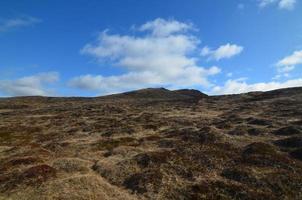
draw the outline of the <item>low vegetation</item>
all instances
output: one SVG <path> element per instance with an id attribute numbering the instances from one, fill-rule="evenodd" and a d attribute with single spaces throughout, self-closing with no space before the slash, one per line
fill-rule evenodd
<path id="1" fill-rule="evenodd" d="M 174 199 L 241 199 L 302 199 L 302 125 L 301 121 L 302 105 L 302 88 L 293 88 L 263 93 L 259 92 L 238 95 L 218 96 L 208 96 L 195 90 L 184 90 L 172 91 L 161 88 L 142 90 L 109 96 L 92 98 L 61 98 L 27 97 L 0 99 L 0 199 L 96 199 L 155 199 L 159 200 Z"/>

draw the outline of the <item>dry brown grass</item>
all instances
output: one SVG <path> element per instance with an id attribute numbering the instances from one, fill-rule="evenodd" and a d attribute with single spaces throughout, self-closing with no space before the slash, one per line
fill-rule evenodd
<path id="1" fill-rule="evenodd" d="M 274 92 L 212 97 L 197 94 L 196 91 L 179 91 L 174 93 L 163 89 L 157 90 L 147 90 L 99 98 L 53 98 L 29 97 L 0 100 L 0 199 L 50 199 L 90 200 L 137 199 L 154 199 L 158 200 L 177 199 L 302 199 L 302 158 L 301 141 L 302 125 L 301 121 L 302 91 L 300 88 Z"/>

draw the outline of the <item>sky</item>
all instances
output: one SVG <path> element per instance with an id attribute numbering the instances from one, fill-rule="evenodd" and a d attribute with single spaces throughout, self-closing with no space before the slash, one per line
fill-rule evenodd
<path id="1" fill-rule="evenodd" d="M 10 0 L 0 2 L 0 97 L 41 95 L 42 96 L 98 96 L 151 87 L 164 87 L 170 90 L 188 88 L 197 89 L 210 95 L 231 94 L 253 91 L 266 91 L 281 88 L 302 86 L 302 0 L 164 0 L 75 0 L 71 1 L 51 0 Z"/>

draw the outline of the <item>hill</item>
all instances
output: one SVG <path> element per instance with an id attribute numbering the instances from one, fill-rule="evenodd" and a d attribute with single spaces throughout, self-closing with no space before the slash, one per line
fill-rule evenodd
<path id="1" fill-rule="evenodd" d="M 254 92 L 235 95 L 209 96 L 196 90 L 179 90 L 173 91 L 162 88 L 150 88 L 135 91 L 95 98 L 29 97 L 5 98 L 0 99 L 0 199 L 176 199 L 302 199 L 302 88 L 290 88 L 266 92 Z"/>
<path id="2" fill-rule="evenodd" d="M 163 88 L 145 88 L 147 89 L 142 89 L 123 93 L 119 94 L 116 94 L 103 97 L 108 99 L 112 98 L 117 99 L 124 99 L 122 98 L 131 99 L 143 99 L 148 100 L 146 99 L 155 100 L 180 100 L 197 99 L 204 98 L 208 96 L 206 95 L 201 92 L 197 90 L 187 90 L 189 89 L 177 90 L 173 91 Z"/>

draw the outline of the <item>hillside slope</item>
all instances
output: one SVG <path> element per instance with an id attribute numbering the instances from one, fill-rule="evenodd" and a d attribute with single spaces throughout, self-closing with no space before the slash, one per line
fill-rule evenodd
<path id="1" fill-rule="evenodd" d="M 163 88 L 155 89 L 151 88 L 104 97 L 86 98 L 24 97 L 0 99 L 0 199 L 164 199 L 302 199 L 302 88 L 291 88 L 266 92 L 255 92 L 237 95 L 209 96 L 194 90 L 185 90 L 171 91 Z"/>

